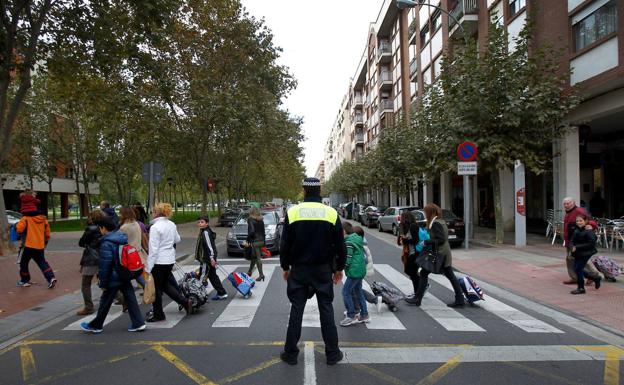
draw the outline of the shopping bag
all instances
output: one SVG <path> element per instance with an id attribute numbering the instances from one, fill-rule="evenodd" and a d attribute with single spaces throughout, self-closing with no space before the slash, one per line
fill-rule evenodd
<path id="1" fill-rule="evenodd" d="M 156 295 L 155 290 L 155 286 L 154 282 L 153 277 L 151 274 L 147 274 L 145 278 L 145 286 L 143 296 L 143 303 L 146 304 L 150 304 L 154 303 Z"/>
<path id="2" fill-rule="evenodd" d="M 261 250 L 261 255 L 262 259 L 263 259 L 271 257 L 271 253 L 269 249 L 266 247 L 262 247 Z"/>

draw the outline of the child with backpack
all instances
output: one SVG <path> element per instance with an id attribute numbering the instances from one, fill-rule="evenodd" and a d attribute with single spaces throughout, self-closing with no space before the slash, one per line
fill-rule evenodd
<path id="1" fill-rule="evenodd" d="M 343 298 L 347 312 L 346 316 L 340 323 L 341 326 L 350 326 L 359 323 L 365 323 L 370 322 L 370 317 L 368 313 L 367 306 L 362 286 L 362 281 L 366 274 L 366 264 L 364 254 L 363 238 L 355 232 L 359 230 L 353 227 L 346 221 L 343 227 L 345 234 L 345 241 L 347 248 L 347 259 L 345 269 L 346 280 L 342 289 Z M 357 297 L 360 310 L 359 316 L 357 315 L 352 295 L 353 293 Z"/>
<path id="2" fill-rule="evenodd" d="M 586 293 L 584 286 L 585 281 L 584 272 L 585 266 L 593 255 L 597 253 L 596 245 L 597 239 L 595 232 L 591 229 L 586 228 L 589 222 L 589 217 L 585 214 L 581 214 L 576 217 L 576 228 L 571 238 L 571 245 L 572 247 L 571 254 L 574 258 L 574 270 L 577 275 L 577 288 L 570 293 L 575 295 Z M 601 285 L 601 277 L 599 275 L 591 277 L 594 281 L 596 289 L 599 289 Z"/>
<path id="3" fill-rule="evenodd" d="M 19 194 L 20 200 L 20 211 L 23 215 L 28 216 L 35 216 L 41 214 L 38 207 L 41 202 L 36 196 L 36 192 L 30 189 L 28 189 L 23 191 L 23 192 Z"/>
<path id="4" fill-rule="evenodd" d="M 215 300 L 225 300 L 228 296 L 216 272 L 217 260 L 217 250 L 215 242 L 216 234 L 209 226 L 209 218 L 206 216 L 200 216 L 197 221 L 197 225 L 200 229 L 196 245 L 195 256 L 196 260 L 201 263 L 200 274 L 202 284 L 207 285 L 208 279 L 217 293 L 210 299 Z"/>
<path id="5" fill-rule="evenodd" d="M 123 250 L 128 241 L 127 237 L 123 232 L 115 231 L 116 225 L 110 217 L 104 216 L 97 223 L 102 236 L 100 240 L 99 265 L 98 275 L 99 281 L 99 287 L 103 289 L 97 314 L 95 318 L 89 322 L 83 322 L 80 326 L 83 331 L 96 334 L 103 331 L 104 322 L 118 291 L 121 292 L 128 307 L 128 311 L 131 321 L 128 332 L 139 332 L 146 329 L 145 321 L 140 311 L 131 281 L 133 277 L 134 272 L 123 266 L 119 253 Z M 140 258 L 137 252 L 136 257 L 140 263 Z"/>

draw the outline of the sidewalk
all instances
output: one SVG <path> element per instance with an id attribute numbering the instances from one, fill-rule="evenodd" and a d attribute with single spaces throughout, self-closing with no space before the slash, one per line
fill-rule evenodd
<path id="1" fill-rule="evenodd" d="M 491 241 L 489 229 L 479 229 L 476 236 L 482 238 L 471 243 L 471 248 L 467 251 L 462 248 L 453 249 L 453 264 L 455 268 L 476 278 L 509 290 L 517 294 L 537 301 L 565 312 L 572 313 L 588 321 L 592 321 L 608 328 L 620 335 L 624 335 L 624 276 L 619 277 L 618 281 L 614 283 L 604 281 L 602 286 L 598 291 L 592 286 L 586 286 L 587 295 L 572 295 L 568 293 L 577 286 L 561 284 L 568 278 L 565 262 L 565 251 L 558 239 L 553 246 L 544 236 L 528 234 L 528 247 L 518 248 L 510 244 L 494 245 Z M 624 252 L 599 248 L 598 255 L 607 255 L 621 266 L 624 265 Z"/>

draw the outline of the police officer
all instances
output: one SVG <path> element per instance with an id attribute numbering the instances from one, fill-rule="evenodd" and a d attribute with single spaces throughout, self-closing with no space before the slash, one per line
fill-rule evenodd
<path id="1" fill-rule="evenodd" d="M 281 354 L 281 359 L 291 365 L 297 364 L 298 349 L 297 345 L 301 335 L 302 319 L 307 299 L 316 294 L 320 316 L 322 334 L 325 345 L 325 352 L 328 365 L 333 365 L 342 360 L 344 354 L 339 350 L 337 330 L 335 323 L 332 303 L 334 298 L 333 285 L 342 281 L 346 258 L 346 249 L 342 226 L 337 213 L 334 209 L 321 203 L 320 182 L 318 178 L 307 178 L 303 180 L 304 202 L 289 209 L 286 214 L 281 241 L 280 260 L 284 278 L 287 282 L 287 295 L 291 304 L 291 308 L 286 340 L 284 350 Z"/>

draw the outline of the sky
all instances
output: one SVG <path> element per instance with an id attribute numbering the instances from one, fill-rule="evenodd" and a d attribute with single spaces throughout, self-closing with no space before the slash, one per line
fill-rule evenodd
<path id="1" fill-rule="evenodd" d="M 293 91 L 285 101 L 285 106 L 293 115 L 303 117 L 303 129 L 306 140 L 303 144 L 307 176 L 314 176 L 318 166 L 323 157 L 324 147 L 344 96 L 348 91 L 350 80 L 354 75 L 361 56 L 365 48 L 370 23 L 375 22 L 384 0 L 319 0 L 315 1 L 295 0 L 241 0 L 243 4 L 250 14 L 258 18 L 265 17 L 266 25 L 273 31 L 275 44 L 284 50 L 278 64 L 287 65 L 298 82 L 297 89 Z"/>

